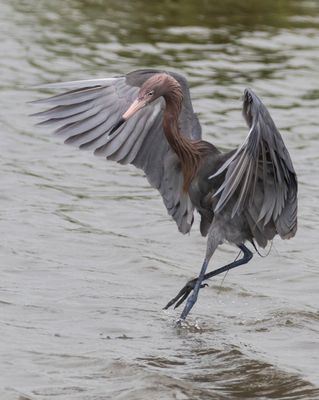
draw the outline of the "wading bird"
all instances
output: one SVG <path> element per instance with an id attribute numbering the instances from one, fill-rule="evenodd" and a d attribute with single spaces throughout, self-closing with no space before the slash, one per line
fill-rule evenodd
<path id="1" fill-rule="evenodd" d="M 237 149 L 223 153 L 212 144 L 201 139 L 201 127 L 192 106 L 186 78 L 177 73 L 154 70 L 138 70 L 123 76 L 113 78 L 89 80 L 47 85 L 53 88 L 69 88 L 67 92 L 35 102 L 39 104 L 49 105 L 50 109 L 34 114 L 43 119 L 40 124 L 57 125 L 55 133 L 64 138 L 66 143 L 85 149 L 94 150 L 95 154 L 123 164 L 130 163 L 144 171 L 150 184 L 159 191 L 170 216 L 174 219 L 181 233 L 186 234 L 192 228 L 195 208 L 201 216 L 200 229 L 202 236 L 207 236 L 206 254 L 198 277 L 188 282 L 177 295 L 164 307 L 177 306 L 188 299 L 179 319 L 184 320 L 197 300 L 199 289 L 205 286 L 204 281 L 216 275 L 246 263 L 252 258 L 252 252 L 246 247 L 245 242 L 264 248 L 277 234 L 283 239 L 289 239 L 295 235 L 297 228 L 297 180 L 291 159 L 280 134 L 265 106 L 252 90 L 246 89 L 243 96 L 243 115 L 249 128 L 248 136 Z M 232 243 L 241 250 L 244 257 L 206 274 L 208 264 L 217 247 L 225 241 Z"/>

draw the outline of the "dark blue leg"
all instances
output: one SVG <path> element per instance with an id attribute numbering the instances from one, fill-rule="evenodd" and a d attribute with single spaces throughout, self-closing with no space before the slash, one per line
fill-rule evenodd
<path id="1" fill-rule="evenodd" d="M 197 279 L 192 293 L 190 297 L 188 297 L 185 307 L 180 317 L 181 320 L 185 320 L 185 319 L 196 302 L 197 301 L 198 293 L 202 285 L 202 282 L 205 276 L 205 273 L 208 265 L 208 261 L 209 260 L 205 259 L 203 264 L 199 275 Z"/>
<path id="2" fill-rule="evenodd" d="M 184 310 L 181 317 L 185 314 L 185 318 L 192 307 L 195 303 L 197 299 L 199 289 L 207 285 L 202 283 L 204 281 L 238 266 L 248 263 L 251 259 L 253 255 L 252 252 L 244 245 L 242 244 L 238 246 L 243 253 L 243 257 L 242 258 L 231 263 L 206 274 L 202 277 L 200 276 L 188 282 L 180 291 L 163 309 L 167 309 L 175 304 L 174 308 L 178 307 L 181 304 L 186 300 L 193 289 L 195 292 L 195 287 L 198 286 L 198 290 L 191 303 L 188 310 L 186 310 L 187 304 Z M 189 301 L 191 299 L 194 293 L 189 297 Z M 205 261 L 202 268 L 202 271 L 205 265 Z M 206 271 L 207 264 L 205 268 Z"/>
<path id="3" fill-rule="evenodd" d="M 243 253 L 243 258 L 237 260 L 227 265 L 208 273 L 204 276 L 204 280 L 205 280 L 209 279 L 219 274 L 230 270 L 231 269 L 247 263 L 252 259 L 253 255 L 253 254 L 245 245 L 241 244 L 242 245 L 238 245 L 238 246 Z"/>

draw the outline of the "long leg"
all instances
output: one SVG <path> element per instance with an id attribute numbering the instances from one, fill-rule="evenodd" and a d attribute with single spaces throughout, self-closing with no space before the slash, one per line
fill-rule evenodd
<path id="1" fill-rule="evenodd" d="M 195 290 L 196 285 L 200 286 L 197 291 L 196 298 L 198 294 L 199 289 L 205 286 L 202 282 L 224 272 L 241 265 L 245 264 L 249 262 L 253 256 L 253 254 L 244 244 L 238 245 L 238 246 L 243 253 L 243 257 L 242 258 L 208 273 L 204 274 L 201 280 L 201 274 L 199 277 L 192 280 L 187 283 L 180 291 L 163 309 L 167 309 L 175 304 L 174 308 L 176 308 L 186 300 L 192 290 L 196 291 Z"/>
<path id="2" fill-rule="evenodd" d="M 223 267 L 221 267 L 209 273 L 205 274 L 204 279 L 205 280 L 209 279 L 217 275 L 227 271 L 236 267 L 247 263 L 252 259 L 253 255 L 253 253 L 243 244 L 239 245 L 238 246 L 243 253 L 243 258 L 242 258 L 231 263 Z"/>
<path id="3" fill-rule="evenodd" d="M 182 313 L 180 317 L 181 320 L 185 320 L 192 307 L 193 307 L 197 300 L 199 290 L 200 290 L 205 274 L 208 264 L 209 260 L 205 259 L 202 266 L 200 274 L 197 279 L 195 283 L 192 295 L 188 297 L 186 304 Z"/>

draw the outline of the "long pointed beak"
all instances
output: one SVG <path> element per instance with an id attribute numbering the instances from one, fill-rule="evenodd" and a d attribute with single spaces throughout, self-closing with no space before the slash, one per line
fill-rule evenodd
<path id="1" fill-rule="evenodd" d="M 120 120 L 115 124 L 111 130 L 109 135 L 111 135 L 124 123 L 138 111 L 145 106 L 145 101 L 144 101 L 137 99 L 131 104 L 131 105 L 128 109 L 122 116 Z"/>
<path id="2" fill-rule="evenodd" d="M 128 109 L 123 115 L 123 118 L 126 120 L 133 116 L 135 113 L 145 106 L 145 101 L 144 101 L 137 99 L 136 99 L 131 105 Z"/>

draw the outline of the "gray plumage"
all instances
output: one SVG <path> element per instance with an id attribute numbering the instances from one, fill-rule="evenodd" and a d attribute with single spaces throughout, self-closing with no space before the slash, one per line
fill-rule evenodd
<path id="1" fill-rule="evenodd" d="M 185 234 L 191 229 L 194 209 L 187 194 L 183 193 L 183 177 L 178 159 L 166 140 L 162 127 L 163 111 L 165 107 L 165 101 L 161 98 L 149 105 L 141 112 L 136 115 L 110 138 L 109 133 L 110 129 L 126 110 L 139 92 L 139 87 L 151 76 L 161 71 L 151 70 L 140 70 L 115 78 L 72 82 L 46 85 L 42 87 L 55 89 L 66 88 L 72 88 L 70 92 L 33 102 L 40 105 L 53 106 L 50 110 L 32 114 L 45 120 L 39 124 L 56 126 L 55 134 L 63 138 L 66 143 L 84 149 L 93 150 L 95 154 L 123 164 L 131 163 L 144 171 L 150 184 L 160 192 L 168 212 L 176 222 L 179 230 Z M 197 118 L 193 111 L 187 82 L 184 77 L 176 73 L 170 73 L 181 85 L 183 92 L 183 105 L 179 120 L 183 133 L 191 139 L 201 139 L 201 128 Z"/>
<path id="2" fill-rule="evenodd" d="M 245 214 L 253 235 L 260 246 L 265 247 L 268 240 L 272 239 L 277 232 L 284 239 L 294 236 L 297 229 L 297 180 L 291 159 L 282 139 L 267 109 L 257 96 L 250 89 L 246 89 L 244 94 L 243 115 L 250 129 L 247 138 L 234 154 L 212 175 L 210 179 L 226 172 L 224 181 L 213 195 L 220 197 L 214 211 L 220 214 L 232 199 L 232 218 L 236 215 Z"/>
<path id="3" fill-rule="evenodd" d="M 64 139 L 65 143 L 93 151 L 98 155 L 122 164 L 131 164 L 143 170 L 150 184 L 159 191 L 167 209 L 182 233 L 188 233 L 192 227 L 194 208 L 201 214 L 200 230 L 203 236 L 208 236 L 206 255 L 200 275 L 196 280 L 190 281 L 166 307 L 176 303 L 177 306 L 188 297 L 187 303 L 180 318 L 185 319 L 196 300 L 202 281 L 250 260 L 252 254 L 244 244 L 247 240 L 264 248 L 277 233 L 284 239 L 293 238 L 297 229 L 297 178 L 287 149 L 266 107 L 251 89 L 246 89 L 243 98 L 243 115 L 249 128 L 248 136 L 237 150 L 222 154 L 214 145 L 201 140 L 201 127 L 192 106 L 188 85 L 184 77 L 176 73 L 154 70 L 139 70 L 120 77 L 47 85 L 48 89 L 70 88 L 67 92 L 33 103 L 51 107 L 34 115 L 42 119 L 41 125 L 51 125 L 55 127 L 55 134 Z M 208 263 L 216 248 L 226 240 L 238 246 L 244 254 L 243 258 L 205 275 Z"/>

